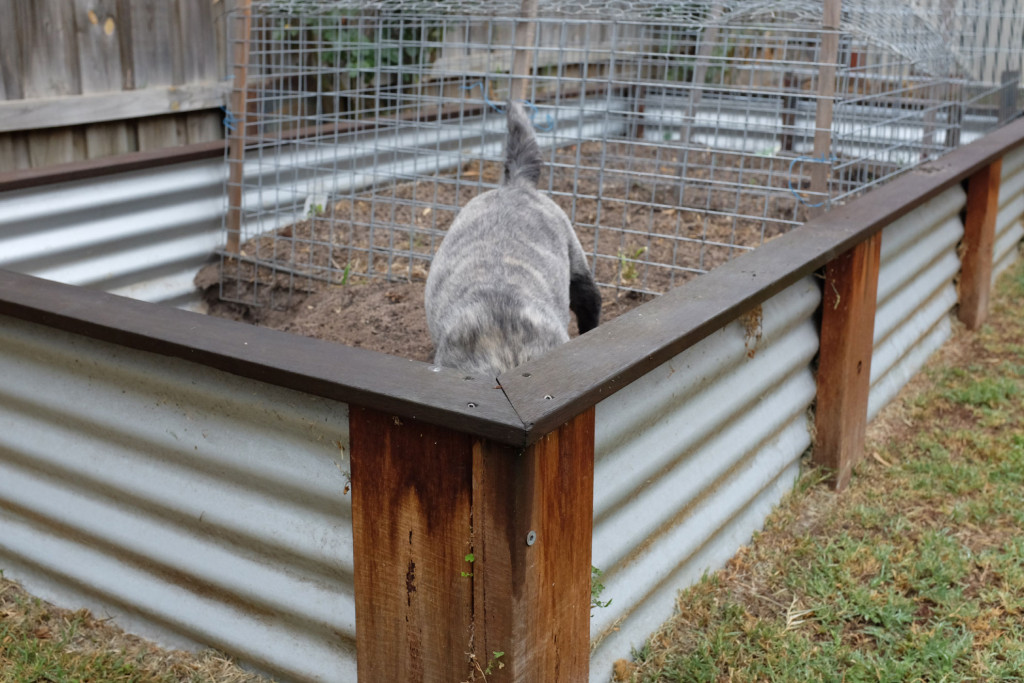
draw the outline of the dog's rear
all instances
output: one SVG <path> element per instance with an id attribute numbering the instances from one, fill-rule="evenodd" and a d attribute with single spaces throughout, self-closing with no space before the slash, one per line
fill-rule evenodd
<path id="1" fill-rule="evenodd" d="M 528 117 L 520 104 L 510 102 L 503 185 L 471 200 L 456 217 L 434 258 L 427 281 L 425 299 L 428 326 L 436 347 L 435 364 L 494 377 L 568 340 L 569 310 L 576 314 L 581 334 L 598 325 L 601 301 L 578 239 L 566 215 L 555 203 L 536 189 L 543 161 Z"/>

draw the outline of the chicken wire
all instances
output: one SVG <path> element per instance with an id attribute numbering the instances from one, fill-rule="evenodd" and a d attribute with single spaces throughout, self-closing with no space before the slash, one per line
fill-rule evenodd
<path id="1" fill-rule="evenodd" d="M 540 185 L 566 211 L 577 230 L 600 286 L 627 292 L 656 295 L 803 222 L 810 216 L 960 144 L 967 120 L 977 128 L 993 127 L 1011 114 L 1006 92 L 1017 93 L 1020 52 L 991 50 L 989 41 L 1021 46 L 1021 13 L 980 0 L 845 0 L 838 28 L 823 28 L 822 2 L 785 0 L 625 1 L 615 0 L 541 1 L 535 18 L 523 19 L 520 2 L 394 0 L 334 2 L 307 0 L 257 0 L 229 26 L 243 27 L 233 38 L 236 74 L 244 70 L 245 109 L 229 116 L 230 138 L 247 157 L 230 156 L 237 220 L 225 223 L 229 246 L 222 258 L 221 298 L 253 304 L 277 303 L 325 284 L 344 285 L 361 279 L 424 280 L 433 254 L 459 207 L 501 181 L 504 128 L 503 105 L 518 77 L 516 54 L 530 55 L 524 91 L 547 166 Z M 827 151 L 815 147 L 816 117 L 824 100 L 833 102 Z M 997 82 L 986 82 L 992 54 L 1002 55 Z M 813 167 L 827 166 L 826 184 L 814 187 Z M 829 34 L 839 38 L 834 62 L 825 48 Z M 834 68 L 834 96 L 821 87 Z"/>

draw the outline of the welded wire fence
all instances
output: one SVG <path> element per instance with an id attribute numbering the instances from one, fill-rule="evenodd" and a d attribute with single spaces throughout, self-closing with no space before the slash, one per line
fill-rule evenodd
<path id="1" fill-rule="evenodd" d="M 423 281 L 437 246 L 461 205 L 500 182 L 504 128 L 503 105 L 518 78 L 516 54 L 529 55 L 525 94 L 548 167 L 540 184 L 571 217 L 601 286 L 632 292 L 658 294 L 803 222 L 812 211 L 823 210 L 961 144 L 1013 115 L 1024 41 L 1024 10 L 970 0 L 846 0 L 838 27 L 823 28 L 822 1 L 542 2 L 535 18 L 523 18 L 519 2 L 323 2 L 312 0 L 257 0 L 235 45 L 236 71 L 245 70 L 245 110 L 232 112 L 233 144 L 248 155 L 233 154 L 237 222 L 226 224 L 229 246 L 222 261 L 222 297 L 261 305 L 326 283 L 345 284 L 364 278 Z M 525 24 L 534 28 L 531 42 L 522 43 Z M 1017 40 L 1001 52 L 989 45 Z M 827 168 L 819 183 L 814 168 Z"/>

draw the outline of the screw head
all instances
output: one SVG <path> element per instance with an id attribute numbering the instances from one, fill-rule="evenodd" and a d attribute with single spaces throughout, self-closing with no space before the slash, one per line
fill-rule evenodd
<path id="1" fill-rule="evenodd" d="M 526 539 L 526 545 L 530 546 L 534 545 L 536 541 L 537 535 L 535 531 L 532 530 L 528 532 Z"/>

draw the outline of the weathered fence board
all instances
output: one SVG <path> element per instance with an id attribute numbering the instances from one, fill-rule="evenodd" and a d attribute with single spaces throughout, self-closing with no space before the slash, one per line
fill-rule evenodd
<path id="1" fill-rule="evenodd" d="M 176 0 L 130 3 L 117 0 L 40 0 L 31 2 L 0 0 L 0 42 L 4 47 L 0 56 L 0 171 L 42 166 L 221 138 L 218 111 L 226 97 L 222 15 L 231 3 L 205 0 Z"/>

